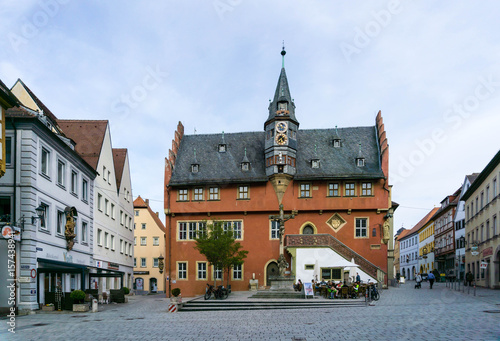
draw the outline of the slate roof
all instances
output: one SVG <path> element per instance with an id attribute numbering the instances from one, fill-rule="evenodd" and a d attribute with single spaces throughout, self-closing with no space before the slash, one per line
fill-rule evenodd
<path id="1" fill-rule="evenodd" d="M 243 132 L 241 133 L 225 133 L 224 138 L 227 145 L 227 151 L 223 153 L 218 152 L 218 145 L 221 140 L 221 134 L 189 135 L 184 135 L 181 141 L 172 176 L 169 185 L 176 186 L 202 183 L 209 184 L 256 182 L 264 182 L 268 180 L 265 171 L 265 155 L 264 150 L 265 132 Z M 384 178 L 380 163 L 379 152 L 375 126 L 367 127 L 341 128 L 337 130 L 342 140 L 342 148 L 333 148 L 332 139 L 335 133 L 335 128 L 329 129 L 298 130 L 297 135 L 297 153 L 296 168 L 297 172 L 294 178 L 298 180 L 351 179 L 375 179 Z M 356 158 L 359 152 L 359 142 L 365 159 L 365 167 L 356 167 Z M 247 148 L 247 157 L 250 163 L 250 171 L 241 171 L 241 164 Z M 191 165 L 195 157 L 196 149 L 196 160 L 199 165 L 199 173 L 191 173 Z M 320 168 L 311 168 L 311 161 L 315 154 L 320 160 Z"/>
<path id="2" fill-rule="evenodd" d="M 269 107 L 269 116 L 265 124 L 276 117 L 276 112 L 278 109 L 278 102 L 283 101 L 288 102 L 288 107 L 289 113 L 288 117 L 293 121 L 298 124 L 298 122 L 295 116 L 295 105 L 292 100 L 286 75 L 285 68 L 282 68 L 280 74 L 275 92 L 274 98 L 272 102 Z"/>
<path id="3" fill-rule="evenodd" d="M 96 170 L 106 130 L 108 124 L 108 120 L 57 120 L 58 125 L 62 129 L 66 136 L 72 139 L 76 144 L 75 149 L 82 158 L 91 166 Z"/>
<path id="4" fill-rule="evenodd" d="M 113 154 L 113 158 L 115 173 L 116 181 L 117 185 L 117 189 L 120 190 L 120 188 L 123 172 L 126 157 L 127 153 L 127 149 L 125 148 L 113 148 L 112 150 Z"/>

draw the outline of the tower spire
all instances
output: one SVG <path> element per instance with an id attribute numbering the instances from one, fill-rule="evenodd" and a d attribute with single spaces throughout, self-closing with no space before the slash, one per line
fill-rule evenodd
<path id="1" fill-rule="evenodd" d="M 284 43 L 284 39 L 283 41 L 282 49 L 281 53 L 282 57 L 282 68 L 284 68 L 284 58 L 286 54 Z"/>

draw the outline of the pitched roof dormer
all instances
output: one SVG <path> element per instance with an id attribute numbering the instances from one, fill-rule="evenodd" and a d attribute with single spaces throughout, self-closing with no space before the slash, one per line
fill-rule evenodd
<path id="1" fill-rule="evenodd" d="M 225 153 L 227 150 L 227 145 L 224 138 L 224 131 L 222 131 L 222 135 L 221 140 L 218 146 L 218 152 L 221 153 Z"/>
<path id="2" fill-rule="evenodd" d="M 340 136 L 338 132 L 337 126 L 335 126 L 335 132 L 333 136 L 332 143 L 334 148 L 340 148 L 341 146 L 341 140 Z"/>
<path id="3" fill-rule="evenodd" d="M 311 159 L 311 168 L 320 168 L 320 159 L 317 152 L 317 146 L 315 143 L 315 147 L 313 155 Z"/>
<path id="4" fill-rule="evenodd" d="M 250 169 L 250 164 L 249 160 L 247 156 L 247 150 L 245 147 L 244 152 L 244 156 L 241 163 L 241 170 L 244 171 L 249 171 Z"/>
<path id="5" fill-rule="evenodd" d="M 194 150 L 194 156 L 191 163 L 191 173 L 198 173 L 199 171 L 199 166 L 200 166 L 197 160 L 196 155 L 196 147 Z"/>
<path id="6" fill-rule="evenodd" d="M 365 165 L 365 158 L 361 150 L 361 143 L 359 143 L 359 150 L 358 155 L 356 159 L 356 166 L 359 167 L 364 167 Z"/>

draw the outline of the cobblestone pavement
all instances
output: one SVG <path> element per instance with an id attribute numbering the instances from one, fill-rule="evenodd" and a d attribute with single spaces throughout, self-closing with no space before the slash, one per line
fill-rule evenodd
<path id="1" fill-rule="evenodd" d="M 414 289 L 414 283 L 410 282 L 399 287 L 383 291 L 380 300 L 373 306 L 345 308 L 329 308 L 286 310 L 273 310 L 167 313 L 168 299 L 160 296 L 131 296 L 128 304 L 112 304 L 102 307 L 98 313 L 55 312 L 16 317 L 16 334 L 7 332 L 7 319 L 1 319 L 0 340 L 153 340 L 366 340 L 500 340 L 500 291 L 477 289 L 476 295 L 466 293 L 447 288 L 444 283 L 437 283 L 431 291 L 427 282 L 422 284 L 422 290 Z M 244 297 L 246 293 L 234 293 L 233 297 Z"/>

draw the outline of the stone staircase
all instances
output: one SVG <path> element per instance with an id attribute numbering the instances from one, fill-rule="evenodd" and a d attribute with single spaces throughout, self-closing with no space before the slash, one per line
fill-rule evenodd
<path id="1" fill-rule="evenodd" d="M 273 300 L 259 301 L 246 300 L 238 301 L 225 300 L 221 301 L 209 300 L 206 301 L 202 299 L 198 299 L 192 300 L 183 304 L 179 311 L 180 312 L 211 311 L 259 310 L 278 309 L 301 309 L 324 308 L 366 307 L 366 304 L 364 298 L 356 299 L 349 299 L 345 300 L 339 299 L 332 300 L 310 299 L 298 301 L 293 300 L 277 301 Z"/>
<path id="2" fill-rule="evenodd" d="M 372 277 L 376 279 L 378 271 L 383 272 L 381 269 L 363 257 L 331 235 L 329 234 L 316 234 L 312 235 L 285 235 L 285 247 L 328 247 L 332 249 L 347 260 L 350 261 L 353 259 L 360 269 Z"/>

